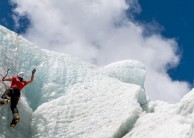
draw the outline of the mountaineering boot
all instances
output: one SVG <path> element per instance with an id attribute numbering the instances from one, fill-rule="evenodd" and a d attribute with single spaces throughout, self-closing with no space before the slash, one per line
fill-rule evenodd
<path id="1" fill-rule="evenodd" d="M 2 99 L 4 100 L 4 104 L 7 104 L 11 101 L 8 99 Z"/>
<path id="2" fill-rule="evenodd" d="M 10 127 L 14 128 L 20 120 L 20 117 L 18 113 L 14 113 L 14 114 L 11 124 L 10 122 Z"/>
<path id="3" fill-rule="evenodd" d="M 8 99 L 1 99 L 0 102 L 0 106 L 5 105 L 3 104 L 7 104 L 11 101 Z"/>

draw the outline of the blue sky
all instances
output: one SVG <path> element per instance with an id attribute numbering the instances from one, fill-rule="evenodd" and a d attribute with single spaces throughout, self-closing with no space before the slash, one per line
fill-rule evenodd
<path id="1" fill-rule="evenodd" d="M 184 1 L 166 0 L 151 0 L 147 1 L 143 0 L 128 0 L 129 8 L 134 7 L 135 11 L 132 15 L 131 10 L 127 10 L 126 1 L 124 0 L 92 0 L 82 0 L 78 2 L 73 2 L 69 0 L 56 2 L 51 0 L 45 1 L 32 0 L 24 1 L 16 1 L 1 0 L 0 5 L 0 24 L 7 28 L 23 35 L 24 37 L 42 47 L 59 52 L 63 52 L 79 58 L 86 61 L 91 62 L 95 61 L 98 65 L 105 65 L 119 60 L 128 59 L 136 59 L 141 61 L 147 66 L 147 79 L 149 84 L 146 84 L 148 93 L 156 99 L 163 99 L 169 101 L 178 100 L 183 94 L 175 96 L 178 93 L 184 93 L 188 92 L 188 86 L 182 81 L 193 83 L 193 75 L 192 73 L 194 69 L 192 57 L 193 57 L 193 45 L 194 43 L 192 39 L 194 30 L 193 24 L 194 22 L 193 12 L 194 2 L 191 0 Z M 177 65 L 177 55 L 180 55 L 180 64 L 176 67 L 169 70 L 166 69 L 166 65 L 172 63 Z M 149 32 L 154 33 L 145 38 L 141 33 L 143 27 L 144 33 Z M 172 48 L 177 43 L 180 50 L 177 51 Z M 123 20 L 123 15 L 128 15 L 129 21 Z M 118 24 L 119 22 L 121 26 L 112 26 L 112 24 Z M 14 21 L 18 20 L 19 28 L 17 26 Z M 130 19 L 133 17 L 134 22 Z M 138 3 L 134 5 L 134 1 Z M 157 78 L 157 82 L 153 81 Z M 153 82 L 156 84 L 153 87 Z M 18 5 L 12 3 L 16 2 Z M 15 11 L 11 11 L 15 8 Z M 140 10 L 142 12 L 136 12 Z M 174 80 L 179 80 L 178 82 Z"/>
<path id="2" fill-rule="evenodd" d="M 160 24 L 163 29 L 162 30 L 162 35 L 167 36 L 165 37 L 175 38 L 179 44 L 180 52 L 182 56 L 180 64 L 178 67 L 169 71 L 170 74 L 174 79 L 190 81 L 188 82 L 193 83 L 194 73 L 193 74 L 194 68 L 194 59 L 193 61 L 194 53 L 194 14 L 193 16 L 194 10 L 194 1 L 192 0 L 181 1 L 173 0 L 168 1 L 166 0 L 150 0 L 146 1 L 144 0 L 140 0 L 140 4 L 142 9 L 142 12 L 135 17 L 138 20 L 145 23 L 156 22 Z"/>
<path id="3" fill-rule="evenodd" d="M 13 17 L 14 13 L 13 11 L 12 11 L 15 6 L 14 4 L 9 2 L 9 0 L 1 0 L 0 5 L 0 11 L 1 9 L 0 16 L 0 24 L 13 31 L 19 33 L 24 33 L 26 30 L 29 24 L 29 22 L 26 17 L 20 18 L 19 22 L 20 26 L 19 28 L 15 26 Z"/>
<path id="4" fill-rule="evenodd" d="M 11 4 L 10 6 L 7 0 L 2 0 L 0 4 L 0 11 L 1 9 L 0 16 L 0 21 L 1 25 L 2 25 L 12 30 L 14 30 L 14 22 L 11 15 L 12 15 L 11 8 L 12 8 Z"/>

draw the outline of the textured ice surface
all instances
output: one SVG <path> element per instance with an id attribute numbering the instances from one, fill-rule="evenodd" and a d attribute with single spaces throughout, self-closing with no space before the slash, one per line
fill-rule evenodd
<path id="1" fill-rule="evenodd" d="M 145 66 L 140 62 L 132 60 L 126 60 L 122 61 L 116 62 L 106 66 L 100 70 L 105 73 L 106 73 L 111 77 L 116 78 L 121 81 L 128 83 L 132 83 L 137 84 L 143 87 L 144 87 L 145 75 Z"/>
<path id="2" fill-rule="evenodd" d="M 41 136 L 51 138 L 56 137 L 77 138 L 95 138 L 116 137 L 120 137 L 127 133 L 137 119 L 143 111 L 141 107 L 146 101 L 144 92 L 141 87 L 136 85 L 130 84 L 122 83 L 114 79 L 105 78 L 101 80 L 94 80 L 93 82 L 77 84 L 68 91 L 66 95 L 51 101 L 42 105 L 34 112 L 33 117 L 32 126 L 32 130 L 33 137 L 37 137 Z"/>
<path id="3" fill-rule="evenodd" d="M 161 102 L 157 101 L 149 103 L 152 112 L 146 114 L 137 120 L 136 125 L 135 123 L 134 128 L 123 138 L 143 138 L 141 137 L 148 138 L 177 138 L 193 138 L 194 136 L 193 132 L 194 124 L 194 90 L 193 90 L 187 94 L 179 103 L 170 105 L 164 102 Z"/>
<path id="4" fill-rule="evenodd" d="M 34 81 L 22 91 L 23 94 L 18 106 L 21 118 L 21 121 L 15 129 L 11 129 L 9 125 L 12 118 L 10 109 L 8 104 L 0 108 L 0 138 L 10 138 L 14 137 L 21 138 L 110 138 L 193 138 L 194 118 L 194 90 L 190 92 L 177 104 L 169 104 L 165 102 L 157 101 L 151 101 L 147 100 L 143 87 L 145 78 L 145 68 L 142 63 L 132 60 L 121 61 L 102 67 L 98 67 L 84 62 L 65 54 L 61 54 L 41 49 L 28 41 L 3 27 L 0 25 L 0 74 L 2 77 L 8 67 L 11 69 L 9 76 L 14 75 L 19 71 L 24 71 L 26 74 L 25 79 L 29 79 L 33 68 L 37 69 Z M 2 94 L 9 84 L 0 82 L 0 93 Z"/>

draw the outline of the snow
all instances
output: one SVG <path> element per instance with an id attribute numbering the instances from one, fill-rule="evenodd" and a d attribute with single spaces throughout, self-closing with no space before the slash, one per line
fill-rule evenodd
<path id="1" fill-rule="evenodd" d="M 9 76 L 14 75 L 21 71 L 25 72 L 25 79 L 29 79 L 31 74 L 32 69 L 36 68 L 35 80 L 28 86 L 22 90 L 22 96 L 19 102 L 18 108 L 20 113 L 21 120 L 14 130 L 9 127 L 12 117 L 9 105 L 0 106 L 0 138 L 11 138 L 11 137 L 26 138 L 113 138 L 190 138 L 194 137 L 193 132 L 194 125 L 193 122 L 194 115 L 193 111 L 194 103 L 194 89 L 190 92 L 178 103 L 174 104 L 170 104 L 160 101 L 150 101 L 145 93 L 144 84 L 146 74 L 144 65 L 140 61 L 130 60 L 119 61 L 103 67 L 99 67 L 86 63 L 68 55 L 41 49 L 34 44 L 27 41 L 22 36 L 18 36 L 14 33 L 1 26 L 0 27 L 0 74 L 2 77 L 8 67 L 11 70 Z M 0 83 L 0 93 L 1 95 L 10 83 Z"/>

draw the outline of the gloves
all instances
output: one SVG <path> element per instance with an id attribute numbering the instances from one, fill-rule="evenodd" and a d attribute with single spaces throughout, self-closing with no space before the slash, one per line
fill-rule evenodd
<path id="1" fill-rule="evenodd" d="M 4 81 L 5 77 L 4 78 L 3 76 L 2 81 Z"/>
<path id="2" fill-rule="evenodd" d="M 36 69 L 33 69 L 32 72 L 33 75 L 36 71 Z"/>

